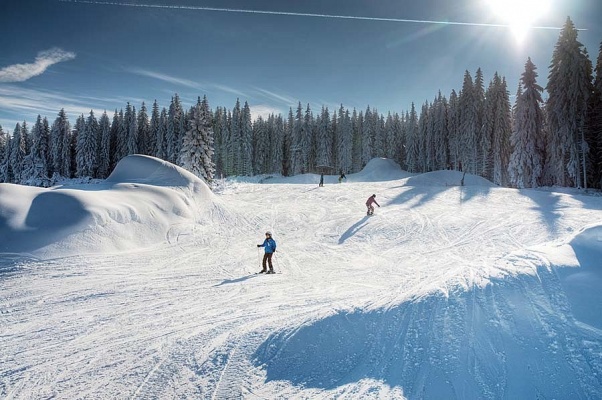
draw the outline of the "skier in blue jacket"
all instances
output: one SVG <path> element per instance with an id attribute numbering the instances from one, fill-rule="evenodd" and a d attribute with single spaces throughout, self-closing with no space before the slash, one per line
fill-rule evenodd
<path id="1" fill-rule="evenodd" d="M 270 230 L 265 233 L 266 238 L 262 244 L 258 244 L 257 247 L 264 247 L 264 251 L 265 251 L 262 264 L 263 268 L 259 273 L 264 273 L 271 274 L 275 273 L 273 269 L 272 260 L 273 253 L 276 251 L 276 243 L 272 237 Z M 269 272 L 266 267 L 266 262 L 269 266 Z"/>

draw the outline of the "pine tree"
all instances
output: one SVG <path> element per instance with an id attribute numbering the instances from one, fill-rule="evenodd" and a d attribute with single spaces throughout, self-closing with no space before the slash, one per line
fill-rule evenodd
<path id="1" fill-rule="evenodd" d="M 223 175 L 233 174 L 233 160 L 229 157 L 231 157 L 231 123 L 232 115 L 230 111 L 224 108 L 223 111 L 222 120 L 221 124 L 223 125 L 222 140 L 222 149 L 223 171 Z"/>
<path id="2" fill-rule="evenodd" d="M 435 160 L 434 169 L 437 170 L 442 170 L 447 168 L 449 163 L 449 156 L 448 152 L 449 147 L 448 138 L 448 123 L 447 119 L 448 111 L 448 106 L 447 99 L 439 92 L 438 96 L 435 102 L 435 107 L 433 113 L 434 147 Z"/>
<path id="3" fill-rule="evenodd" d="M 227 121 L 226 117 L 227 113 L 225 109 L 221 107 L 217 107 L 214 116 L 213 125 L 214 137 L 215 141 L 214 146 L 214 163 L 216 167 L 216 176 L 223 176 L 225 173 L 224 161 L 225 157 L 225 146 L 227 135 L 226 127 Z"/>
<path id="4" fill-rule="evenodd" d="M 139 145 L 138 136 L 138 122 L 137 115 L 135 107 L 130 107 L 128 102 L 128 109 L 126 109 L 126 117 L 127 119 L 126 124 L 127 128 L 126 135 L 126 155 L 136 154 L 139 152 L 138 143 Z"/>
<path id="5" fill-rule="evenodd" d="M 235 106 L 232 111 L 230 119 L 230 137 L 228 143 L 228 162 L 229 170 L 228 175 L 242 175 L 242 169 L 241 165 L 242 155 L 242 140 L 241 119 L 242 113 L 239 99 L 237 99 Z"/>
<path id="6" fill-rule="evenodd" d="M 478 173 L 478 159 L 479 137 L 480 126 L 479 123 L 479 103 L 476 89 L 469 72 L 465 71 L 463 86 L 458 99 L 459 111 L 459 142 L 460 160 L 461 170 L 474 174 Z"/>
<path id="7" fill-rule="evenodd" d="M 407 120 L 406 143 L 406 167 L 409 172 L 419 172 L 422 165 L 419 157 L 420 155 L 420 139 L 419 137 L 420 133 L 418 123 L 418 117 L 414 103 L 412 103 L 410 112 Z"/>
<path id="8" fill-rule="evenodd" d="M 143 101 L 140 110 L 137 117 L 137 153 L 141 154 L 150 155 L 152 154 L 151 133 L 151 125 L 149 120 L 146 106 Z M 154 113 L 154 106 L 153 111 Z"/>
<path id="9" fill-rule="evenodd" d="M 118 129 L 115 144 L 115 165 L 119 163 L 119 161 L 128 155 L 127 145 L 128 131 L 129 130 L 128 126 L 130 118 L 128 110 L 129 107 L 131 113 L 131 107 L 128 102 L 126 109 L 126 113 L 121 109 L 118 116 L 118 123 L 116 127 Z"/>
<path id="10" fill-rule="evenodd" d="M 193 110 L 192 117 L 189 123 L 190 129 L 183 135 L 180 157 L 180 163 L 183 167 L 197 176 L 204 179 L 208 183 L 212 182 L 215 168 L 212 159 L 214 152 L 213 143 L 214 141 L 212 123 L 212 117 L 206 97 L 204 97 L 202 102 L 199 100 Z"/>
<path id="11" fill-rule="evenodd" d="M 7 177 L 7 169 L 9 148 L 10 142 L 9 144 L 10 137 L 8 133 L 4 132 L 0 124 L 0 182 L 8 182 Z"/>
<path id="12" fill-rule="evenodd" d="M 253 148 L 252 141 L 253 137 L 252 122 L 250 108 L 247 102 L 245 102 L 241 116 L 241 143 L 240 174 L 244 176 L 253 176 L 253 167 L 252 162 Z"/>
<path id="13" fill-rule="evenodd" d="M 414 139 L 417 142 L 415 143 L 418 152 L 416 157 L 417 165 L 417 172 L 427 172 L 427 161 L 428 163 L 426 144 L 427 140 L 430 138 L 429 127 L 429 105 L 426 101 L 422 106 L 418 121 L 418 130 L 416 135 Z"/>
<path id="14" fill-rule="evenodd" d="M 21 126 L 21 136 L 23 143 L 24 147 L 24 151 L 26 155 L 30 153 L 32 145 L 32 140 L 26 120 L 25 122 L 24 120 Z"/>
<path id="15" fill-rule="evenodd" d="M 486 101 L 483 74 L 481 68 L 478 68 L 476 72 L 473 87 L 473 98 L 476 118 L 475 127 L 476 137 L 474 138 L 476 145 L 473 149 L 472 158 L 475 165 L 476 166 L 475 173 L 480 174 L 482 176 L 487 177 L 478 166 L 485 166 L 484 170 L 488 171 L 492 163 L 491 158 L 491 152 L 485 153 L 490 145 L 491 137 L 484 137 L 485 121 L 485 105 Z"/>
<path id="16" fill-rule="evenodd" d="M 41 145 L 46 148 L 43 151 L 45 159 L 46 169 L 46 176 L 51 178 L 53 171 L 52 164 L 51 141 L 51 128 L 48 120 L 45 116 L 42 121 L 43 132 L 44 138 L 44 143 Z M 0 131 L 1 133 L 1 126 Z"/>
<path id="17" fill-rule="evenodd" d="M 267 124 L 260 115 L 253 124 L 253 160 L 254 170 L 256 174 L 261 174 L 268 173 L 269 153 L 270 139 Z"/>
<path id="18" fill-rule="evenodd" d="M 88 117 L 83 125 L 79 120 L 76 126 L 78 131 L 76 146 L 76 161 L 77 165 L 76 174 L 77 177 L 84 177 L 95 178 L 98 165 L 98 150 L 99 126 L 92 110 L 91 110 Z M 81 118 L 83 119 L 83 114 Z"/>
<path id="19" fill-rule="evenodd" d="M 553 53 L 546 90 L 549 95 L 547 103 L 548 131 L 546 154 L 545 178 L 547 184 L 552 185 L 581 187 L 586 184 L 583 177 L 587 158 L 587 144 L 584 139 L 584 129 L 587 105 L 591 84 L 591 66 L 581 44 L 577 39 L 578 33 L 571 19 L 567 18 Z"/>
<path id="20" fill-rule="evenodd" d="M 301 151 L 303 163 L 303 168 L 305 172 L 314 171 L 315 163 L 315 141 L 313 115 L 308 102 L 305 112 L 302 124 L 301 125 Z"/>
<path id="21" fill-rule="evenodd" d="M 281 115 L 276 116 L 272 114 L 268 120 L 270 129 L 271 144 L 270 147 L 270 171 L 272 172 L 284 174 L 283 161 L 284 163 L 284 155 L 286 151 L 286 132 L 283 119 Z"/>
<path id="22" fill-rule="evenodd" d="M 151 115 L 148 140 L 147 147 L 148 154 L 157 157 L 157 141 L 159 136 L 160 122 L 160 110 L 156 99 L 153 104 Z"/>
<path id="23" fill-rule="evenodd" d="M 327 107 L 323 107 L 321 114 L 316 137 L 317 151 L 316 166 L 322 170 L 325 168 L 330 169 L 333 167 L 332 158 L 333 148 L 332 150 L 333 136 L 332 125 L 330 119 L 330 115 Z"/>
<path id="24" fill-rule="evenodd" d="M 493 142 L 496 108 L 497 82 L 498 76 L 496 72 L 486 91 L 484 105 L 480 144 L 480 150 L 481 158 L 479 164 L 479 172 L 481 176 L 489 180 L 493 181 Z"/>
<path id="25" fill-rule="evenodd" d="M 166 108 L 162 108 L 159 118 L 159 125 L 157 130 L 157 134 L 155 146 L 155 156 L 163 160 L 167 160 L 167 141 L 168 121 L 169 117 Z"/>
<path id="26" fill-rule="evenodd" d="M 111 140 L 111 127 L 109 118 L 105 110 L 99 121 L 99 127 L 100 145 L 98 161 L 98 168 L 97 177 L 103 179 L 107 178 L 111 172 L 111 149 L 112 145 Z"/>
<path id="27" fill-rule="evenodd" d="M 14 178 L 12 168 L 10 162 L 10 157 L 12 150 L 12 140 L 11 136 L 7 133 L 2 133 L 2 152 L 0 155 L 0 182 L 7 183 L 13 182 Z"/>
<path id="28" fill-rule="evenodd" d="M 405 121 L 402 112 L 402 115 L 395 113 L 393 119 L 394 130 L 394 134 L 397 138 L 396 143 L 396 150 L 394 159 L 400 166 L 404 165 L 405 155 L 406 138 L 405 131 Z"/>
<path id="29" fill-rule="evenodd" d="M 494 89 L 493 106 L 493 121 L 491 135 L 491 149 L 492 181 L 496 184 L 506 186 L 509 180 L 508 175 L 508 169 L 511 152 L 510 138 L 512 133 L 511 106 L 506 81 L 496 73 L 494 77 L 493 85 Z"/>
<path id="30" fill-rule="evenodd" d="M 455 90 L 452 90 L 449 102 L 447 124 L 449 156 L 449 165 L 452 170 L 461 170 L 461 153 L 462 151 L 461 146 L 460 123 L 460 116 L 461 112 L 459 108 L 459 100 Z"/>
<path id="31" fill-rule="evenodd" d="M 73 150 L 71 146 L 73 133 L 72 134 L 71 126 L 63 109 L 61 109 L 58 116 L 55 120 L 53 127 L 52 139 L 54 143 L 52 147 L 54 168 L 53 179 L 54 180 L 58 179 L 59 177 L 70 178 L 72 177 L 72 164 Z"/>
<path id="32" fill-rule="evenodd" d="M 289 112 L 287 121 L 284 124 L 284 132 L 283 153 L 282 172 L 284 176 L 289 176 L 293 174 L 293 155 L 294 137 L 293 133 L 294 125 L 294 119 L 292 107 L 289 107 Z"/>
<path id="33" fill-rule="evenodd" d="M 109 166 L 109 171 L 113 171 L 118 161 L 118 147 L 119 143 L 120 123 L 120 119 L 119 112 L 115 109 L 110 128 L 109 140 L 110 144 L 110 148 L 109 155 L 110 153 Z"/>
<path id="34" fill-rule="evenodd" d="M 171 101 L 168 113 L 166 143 L 166 160 L 173 163 L 177 162 L 179 152 L 181 136 L 182 136 L 181 130 L 183 125 L 183 117 L 184 119 L 183 111 L 178 94 L 175 94 Z"/>
<path id="35" fill-rule="evenodd" d="M 51 184 L 48 175 L 48 146 L 49 138 L 48 123 L 44 124 L 41 115 L 38 115 L 36 122 L 33 127 L 31 133 L 32 144 L 29 154 L 25 157 L 21 180 L 23 183 L 34 186 L 40 186 L 47 187 Z"/>
<path id="36" fill-rule="evenodd" d="M 352 130 L 352 168 L 353 172 L 360 171 L 365 165 L 362 161 L 362 142 L 363 120 L 363 113 L 361 112 L 358 114 L 355 108 L 352 114 L 351 122 Z"/>
<path id="37" fill-rule="evenodd" d="M 365 114 L 363 114 L 363 121 L 361 133 L 361 158 L 362 166 L 364 166 L 373 158 L 374 136 L 374 132 L 375 126 L 373 122 L 373 116 L 371 108 L 368 106 L 366 110 Z"/>
<path id="38" fill-rule="evenodd" d="M 338 112 L 337 132 L 336 136 L 337 140 L 337 160 L 336 164 L 340 171 L 344 173 L 349 173 L 352 169 L 352 145 L 353 139 L 351 121 L 349 111 L 344 109 L 342 103 Z"/>
<path id="39" fill-rule="evenodd" d="M 292 126 L 292 155 L 293 175 L 305 172 L 304 159 L 303 155 L 305 145 L 302 134 L 303 117 L 303 113 L 302 109 L 301 102 L 298 102 L 295 117 Z"/>
<path id="40" fill-rule="evenodd" d="M 18 122 L 13 132 L 11 141 L 9 159 L 8 161 L 10 170 L 8 174 L 10 180 L 7 182 L 16 183 L 21 183 L 23 175 L 23 163 L 26 156 L 26 150 L 25 140 L 23 136 L 24 129 Z"/>
<path id="41" fill-rule="evenodd" d="M 601 42 L 595 69 L 595 78 L 588 106 L 587 131 L 587 139 L 591 149 L 590 154 L 590 163 L 591 167 L 588 174 L 590 186 L 602 188 L 602 44 Z"/>
<path id="42" fill-rule="evenodd" d="M 380 158 L 386 157 L 386 151 L 387 145 L 386 141 L 385 120 L 383 115 L 375 108 L 373 108 L 372 118 L 374 136 L 373 139 L 373 156 Z"/>
<path id="43" fill-rule="evenodd" d="M 531 188 L 539 186 L 543 171 L 544 157 L 544 143 L 543 130 L 544 118 L 542 110 L 543 105 L 542 94 L 543 88 L 536 81 L 537 76 L 536 67 L 528 57 L 521 79 L 521 86 L 516 100 L 514 128 L 511 137 L 512 152 L 509 165 L 509 180 L 511 185 L 518 188 Z"/>

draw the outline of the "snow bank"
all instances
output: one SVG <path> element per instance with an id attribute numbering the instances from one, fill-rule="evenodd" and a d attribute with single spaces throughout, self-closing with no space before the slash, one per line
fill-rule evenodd
<path id="1" fill-rule="evenodd" d="M 155 186 L 184 187 L 193 187 L 195 191 L 199 191 L 208 196 L 212 192 L 203 181 L 188 171 L 182 168 L 163 160 L 154 157 L 143 155 L 130 155 L 121 160 L 106 181 L 110 183 L 142 183 Z"/>
<path id="2" fill-rule="evenodd" d="M 88 253 L 122 251 L 146 246 L 168 240 L 172 227 L 193 223 L 200 212 L 213 206 L 213 195 L 205 183 L 194 175 L 177 166 L 149 156 L 131 155 L 120 161 L 111 175 L 103 184 L 91 185 L 65 186 L 51 189 L 19 186 L 10 184 L 0 184 L 0 253 L 28 253 L 43 258 Z"/>
<path id="3" fill-rule="evenodd" d="M 574 252 L 577 262 L 571 265 L 559 266 L 558 274 L 575 319 L 580 322 L 602 330 L 602 229 L 602 225 L 595 225 L 584 229 L 573 237 L 569 244 Z"/>
<path id="4" fill-rule="evenodd" d="M 347 175 L 348 181 L 353 182 L 376 182 L 396 180 L 407 178 L 413 175 L 413 174 L 403 171 L 397 163 L 390 159 L 382 158 L 374 158 L 368 162 L 368 163 L 359 173 Z"/>
<path id="5" fill-rule="evenodd" d="M 463 179 L 463 186 L 470 186 L 493 187 L 498 186 L 484 178 L 470 174 L 465 174 L 460 171 L 443 170 L 439 171 L 435 171 L 413 176 L 407 179 L 407 184 L 411 186 L 461 186 Z"/>
<path id="6" fill-rule="evenodd" d="M 320 180 L 320 174 L 309 173 L 307 174 L 301 174 L 289 177 L 283 177 L 278 175 L 268 176 L 263 177 L 258 183 L 273 184 L 313 184 L 318 185 Z M 332 184 L 337 183 L 338 176 L 330 175 L 324 175 L 324 184 Z"/>
<path id="7" fill-rule="evenodd" d="M 380 182 L 396 180 L 406 178 L 414 174 L 403 171 L 395 161 L 385 158 L 373 158 L 360 172 L 353 174 L 346 174 L 347 179 L 343 182 Z M 320 180 L 320 174 L 311 173 L 301 174 L 289 177 L 284 177 L 280 175 L 273 175 L 263 176 L 259 179 L 253 181 L 246 179 L 247 182 L 287 184 L 314 184 L 318 185 Z M 334 175 L 324 175 L 324 184 L 338 184 L 339 172 Z"/>

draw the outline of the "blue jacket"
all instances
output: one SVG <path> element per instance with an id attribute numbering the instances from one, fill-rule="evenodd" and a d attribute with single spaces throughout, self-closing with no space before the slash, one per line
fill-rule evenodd
<path id="1" fill-rule="evenodd" d="M 265 239 L 262 245 L 259 246 L 265 248 L 265 253 L 274 253 L 276 250 L 276 242 L 271 238 L 266 238 L 268 239 Z"/>

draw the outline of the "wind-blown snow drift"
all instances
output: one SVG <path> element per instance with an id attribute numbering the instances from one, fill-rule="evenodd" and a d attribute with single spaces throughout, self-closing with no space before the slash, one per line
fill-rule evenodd
<path id="1" fill-rule="evenodd" d="M 7 184 L 0 184 L 0 253 L 29 253 L 41 258 L 85 252 L 114 252 L 147 246 L 167 239 L 170 230 L 176 223 L 194 223 L 198 214 L 212 206 L 213 194 L 204 182 L 189 172 L 177 166 L 153 157 L 141 155 L 130 155 L 120 161 L 111 175 L 103 183 L 52 188 L 48 189 Z"/>

